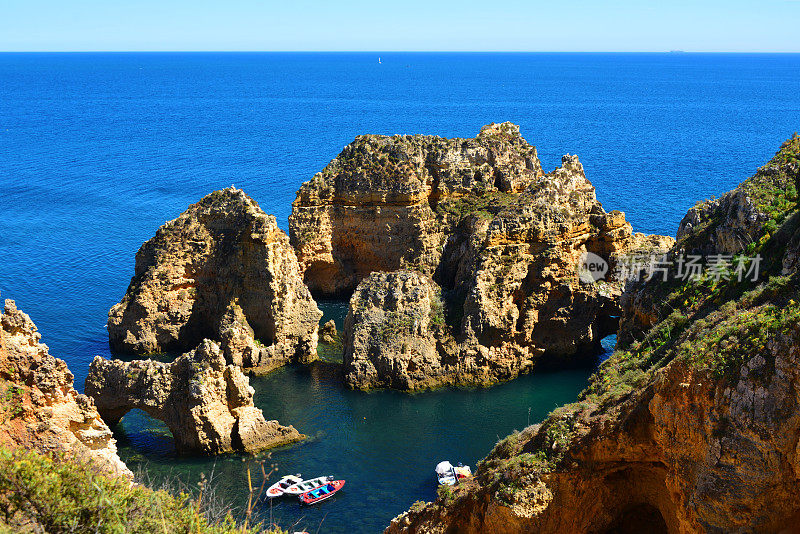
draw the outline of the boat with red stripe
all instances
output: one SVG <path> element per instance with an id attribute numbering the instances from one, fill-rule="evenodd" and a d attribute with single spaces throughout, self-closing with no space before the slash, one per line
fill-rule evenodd
<path id="1" fill-rule="evenodd" d="M 335 480 L 299 495 L 300 502 L 307 505 L 312 505 L 323 501 L 331 497 L 345 485 L 345 480 Z"/>

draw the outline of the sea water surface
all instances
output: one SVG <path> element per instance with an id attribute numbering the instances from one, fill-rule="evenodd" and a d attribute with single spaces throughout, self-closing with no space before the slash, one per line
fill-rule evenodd
<path id="1" fill-rule="evenodd" d="M 0 292 L 32 316 L 53 354 L 66 360 L 81 391 L 88 366 L 95 354 L 110 357 L 104 325 L 108 309 L 122 297 L 132 274 L 134 253 L 158 228 L 208 192 L 233 184 L 244 189 L 284 227 L 298 186 L 318 171 L 359 133 L 415 133 L 473 137 L 488 122 L 513 121 L 538 151 L 546 171 L 555 167 L 564 153 L 578 153 L 605 209 L 624 210 L 637 231 L 673 234 L 681 217 L 694 202 L 729 190 L 773 155 L 781 141 L 800 128 L 800 55 L 654 54 L 144 53 L 0 54 Z M 591 368 L 528 376 L 489 390 L 450 389 L 413 396 L 395 392 L 359 393 L 343 389 L 332 365 L 318 364 L 308 368 L 289 367 L 253 382 L 265 413 L 314 437 L 311 442 L 275 452 L 270 459 L 281 471 L 340 475 L 348 484 L 336 499 L 307 510 L 290 501 L 277 502 L 270 512 L 281 524 L 328 532 L 377 532 L 415 500 L 434 497 L 433 465 L 442 459 L 472 463 L 485 455 L 498 438 L 539 419 L 558 404 L 569 401 L 583 387 Z M 191 485 L 213 468 L 222 493 L 234 503 L 243 503 L 244 464 L 234 455 L 214 459 L 177 456 L 164 426 L 132 412 L 116 430 L 125 460 L 158 476 L 177 475 Z M 326 317 L 343 317 L 342 303 L 323 303 Z M 270 509 L 260 503 L 259 516 L 269 518 Z"/>

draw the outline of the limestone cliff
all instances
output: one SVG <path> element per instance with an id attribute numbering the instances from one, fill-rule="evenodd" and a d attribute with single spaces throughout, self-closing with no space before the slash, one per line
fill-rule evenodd
<path id="1" fill-rule="evenodd" d="M 460 244 L 459 234 L 449 243 L 454 250 L 445 249 L 448 262 L 453 265 L 452 294 L 463 297 L 461 329 L 466 353 L 477 352 L 488 361 L 511 360 L 515 362 L 503 378 L 510 378 L 533 364 L 538 355 L 570 356 L 588 351 L 599 343 L 600 339 L 616 329 L 613 318 L 620 315 L 618 300 L 625 282 L 619 278 L 619 264 L 625 255 L 635 253 L 657 255 L 667 251 L 674 242 L 670 237 L 634 234 L 623 213 L 618 211 L 606 212 L 596 198 L 595 191 L 576 156 L 563 156 L 562 166 L 534 183 L 490 220 L 474 222 L 475 230 Z M 586 253 L 593 253 L 608 265 L 608 273 L 597 282 L 581 280 L 578 267 Z"/>
<path id="2" fill-rule="evenodd" d="M 292 244 L 296 249 L 305 280 L 312 291 L 327 294 L 351 293 L 360 280 L 372 272 L 411 268 L 430 275 L 435 271 L 451 226 L 458 218 L 439 209 L 443 203 L 479 195 L 487 205 L 495 195 L 503 196 L 517 194 L 542 173 L 536 150 L 521 137 L 518 126 L 506 123 L 485 126 L 475 139 L 447 139 L 435 136 L 409 135 L 386 136 L 362 135 L 344 149 L 340 155 L 299 189 L 289 221 Z"/>
<path id="3" fill-rule="evenodd" d="M 547 420 L 503 439 L 479 466 L 475 479 L 451 491 L 443 490 L 435 503 L 421 504 L 394 520 L 386 532 L 445 533 L 699 532 L 795 532 L 800 509 L 800 273 L 792 266 L 800 241 L 800 214 L 797 208 L 797 182 L 800 177 L 800 137 L 785 143 L 774 159 L 741 186 L 708 211 L 722 231 L 686 227 L 686 218 L 673 257 L 690 241 L 694 251 L 727 251 L 754 258 L 743 261 L 748 270 L 758 263 L 760 274 L 739 277 L 734 268 L 720 276 L 707 272 L 696 280 L 681 279 L 677 265 L 666 282 L 656 278 L 630 288 L 639 298 L 624 298 L 623 325 L 637 325 L 627 329 L 614 354 L 602 365 L 576 403 L 555 410 Z M 759 196 L 774 207 L 768 218 L 735 216 L 759 205 L 758 198 L 747 190 L 756 183 Z M 645 315 L 653 318 L 649 327 L 638 320 Z"/>
<path id="4" fill-rule="evenodd" d="M 512 378 L 531 369 L 542 356 L 550 355 L 565 364 L 571 356 L 590 353 L 604 336 L 615 330 L 623 284 L 619 271 L 620 259 L 631 253 L 663 254 L 674 242 L 673 238 L 635 234 L 622 212 L 603 210 L 577 156 L 564 156 L 560 167 L 544 175 L 533 148 L 520 136 L 518 127 L 507 124 L 486 126 L 474 140 L 451 140 L 420 136 L 361 136 L 322 172 L 302 187 L 293 206 L 290 232 L 308 283 L 319 292 L 343 291 L 372 271 L 414 270 L 432 278 L 441 289 L 444 302 L 447 342 L 439 344 L 441 360 L 435 373 L 446 384 L 445 375 L 456 373 L 458 382 L 483 384 Z M 377 384 L 408 384 L 400 354 L 394 364 L 380 365 L 377 378 L 369 378 L 360 370 L 345 368 L 351 386 L 365 388 Z M 581 283 L 578 266 L 588 253 L 596 255 L 609 269 L 599 282 Z M 437 380 L 414 380 L 414 385 L 434 385 Z M 367 163 L 387 160 L 384 168 Z M 419 339 L 420 344 L 430 346 L 430 340 Z"/>
<path id="5" fill-rule="evenodd" d="M 772 159 L 735 189 L 716 199 L 699 202 L 689 210 L 680 223 L 677 234 L 677 242 L 671 254 L 673 262 L 689 262 L 691 256 L 704 256 L 706 264 L 710 260 L 718 262 L 730 272 L 739 266 L 734 260 L 736 255 L 755 256 L 778 231 L 780 226 L 791 213 L 797 196 L 796 177 L 791 168 L 798 163 L 796 154 L 799 141 L 796 136 L 786 142 Z M 631 286 L 622 297 L 622 304 L 627 311 L 620 325 L 620 337 L 629 341 L 664 318 L 667 311 L 660 302 L 665 296 L 662 291 L 655 291 L 652 286 Z M 779 274 L 786 275 L 796 270 L 798 241 L 792 241 L 787 246 Z M 688 274 L 689 268 L 684 265 L 684 272 Z"/>
<path id="6" fill-rule="evenodd" d="M 0 426 L 0 443 L 14 445 L 43 452 L 63 451 L 78 459 L 88 459 L 104 470 L 116 475 L 133 476 L 117 454 L 116 443 L 109 428 L 101 418 L 90 398 L 77 392 L 73 387 L 73 376 L 65 362 L 50 355 L 47 345 L 41 343 L 41 335 L 28 315 L 18 310 L 12 300 L 6 300 L 4 310 L 0 317 Z"/>
<path id="7" fill-rule="evenodd" d="M 431 384 L 437 385 L 458 380 L 457 375 L 461 369 L 456 358 L 443 358 L 442 354 L 454 349 L 454 343 L 447 346 L 441 293 L 437 285 L 425 275 L 411 271 L 398 271 L 390 273 L 373 273 L 362 281 L 351 298 L 349 312 L 344 323 L 344 358 L 345 380 L 352 387 L 365 388 L 390 387 L 409 390 L 419 389 Z"/>
<path id="8" fill-rule="evenodd" d="M 316 358 L 317 328 L 321 314 L 302 280 L 295 254 L 286 235 L 279 229 L 273 216 L 266 215 L 257 204 L 240 190 L 230 188 L 210 194 L 176 218 L 159 228 L 155 236 L 141 247 L 136 256 L 135 274 L 123 300 L 110 310 L 108 322 L 109 340 L 113 350 L 142 354 L 193 349 L 204 337 L 223 342 L 228 361 L 251 369 L 267 371 L 290 360 L 309 361 Z"/>
<path id="9" fill-rule="evenodd" d="M 687 252 L 700 252 L 704 254 L 736 254 L 764 236 L 765 232 L 773 233 L 778 227 L 777 218 L 786 213 L 792 201 L 792 190 L 796 190 L 794 178 L 785 166 L 798 162 L 793 157 L 791 148 L 797 141 L 793 138 L 780 150 L 776 156 L 738 187 L 719 198 L 697 203 L 681 221 L 677 234 L 679 247 Z"/>
<path id="10" fill-rule="evenodd" d="M 110 422 L 119 421 L 130 409 L 139 409 L 164 422 L 173 434 L 178 451 L 215 454 L 234 451 L 254 452 L 299 440 L 303 437 L 292 427 L 281 426 L 277 421 L 266 421 L 261 411 L 253 405 L 254 390 L 239 366 L 226 364 L 225 354 L 215 342 L 204 340 L 196 349 L 175 359 L 171 364 L 149 360 L 126 362 L 95 357 L 90 367 L 85 386 L 86 394 L 92 396 L 104 419 Z"/>

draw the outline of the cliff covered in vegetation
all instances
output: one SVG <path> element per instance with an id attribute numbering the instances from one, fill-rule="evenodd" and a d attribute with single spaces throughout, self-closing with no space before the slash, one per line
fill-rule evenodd
<path id="1" fill-rule="evenodd" d="M 197 499 L 184 491 L 153 490 L 132 481 L 133 475 L 117 455 L 116 442 L 90 397 L 78 393 L 72 386 L 73 376 L 63 361 L 52 356 L 29 316 L 16 308 L 14 301 L 6 300 L 0 319 L 0 532 L 94 533 L 99 532 L 119 533 L 190 532 L 204 534 L 262 533 L 281 534 L 282 530 L 273 527 L 236 522 L 229 506 L 212 501 L 206 492 Z M 247 511 L 237 511 L 236 516 L 247 519 Z"/>
<path id="2" fill-rule="evenodd" d="M 800 516 L 800 276 L 796 267 L 800 243 L 800 213 L 797 209 L 797 189 L 800 176 L 800 140 L 797 136 L 784 143 L 774 158 L 730 194 L 695 206 L 682 222 L 666 282 L 661 275 L 629 287 L 623 300 L 622 330 L 616 352 L 599 368 L 577 402 L 555 410 L 545 421 L 504 438 L 479 465 L 476 478 L 453 489 L 443 489 L 435 503 L 420 503 L 394 520 L 386 532 L 444 533 L 593 532 L 790 532 Z M 686 276 L 687 257 L 701 251 L 704 269 L 696 276 Z"/>

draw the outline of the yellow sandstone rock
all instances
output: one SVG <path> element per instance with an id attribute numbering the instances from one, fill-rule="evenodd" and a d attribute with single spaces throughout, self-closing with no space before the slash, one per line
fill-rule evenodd
<path id="1" fill-rule="evenodd" d="M 268 371 L 289 361 L 307 362 L 316 359 L 317 327 L 322 314 L 303 283 L 296 257 L 287 237 L 278 227 L 273 216 L 265 214 L 256 203 L 240 190 L 229 188 L 212 193 L 160 228 L 154 237 L 142 246 L 136 256 L 135 274 L 123 300 L 110 310 L 108 322 L 109 340 L 113 350 L 141 354 L 194 349 L 204 337 L 221 342 L 228 361 L 255 371 Z"/>
<path id="2" fill-rule="evenodd" d="M 115 440 L 110 429 L 101 418 L 91 399 L 73 389 L 73 376 L 65 362 L 50 355 L 47 345 L 40 342 L 41 335 L 28 315 L 18 310 L 12 300 L 6 300 L 4 310 L 0 317 L 0 394 L 2 398 L 0 418 L 0 443 L 15 445 L 45 453 L 59 451 L 68 453 L 71 459 L 89 460 L 102 469 L 116 475 L 132 477 L 132 473 L 119 458 Z"/>

